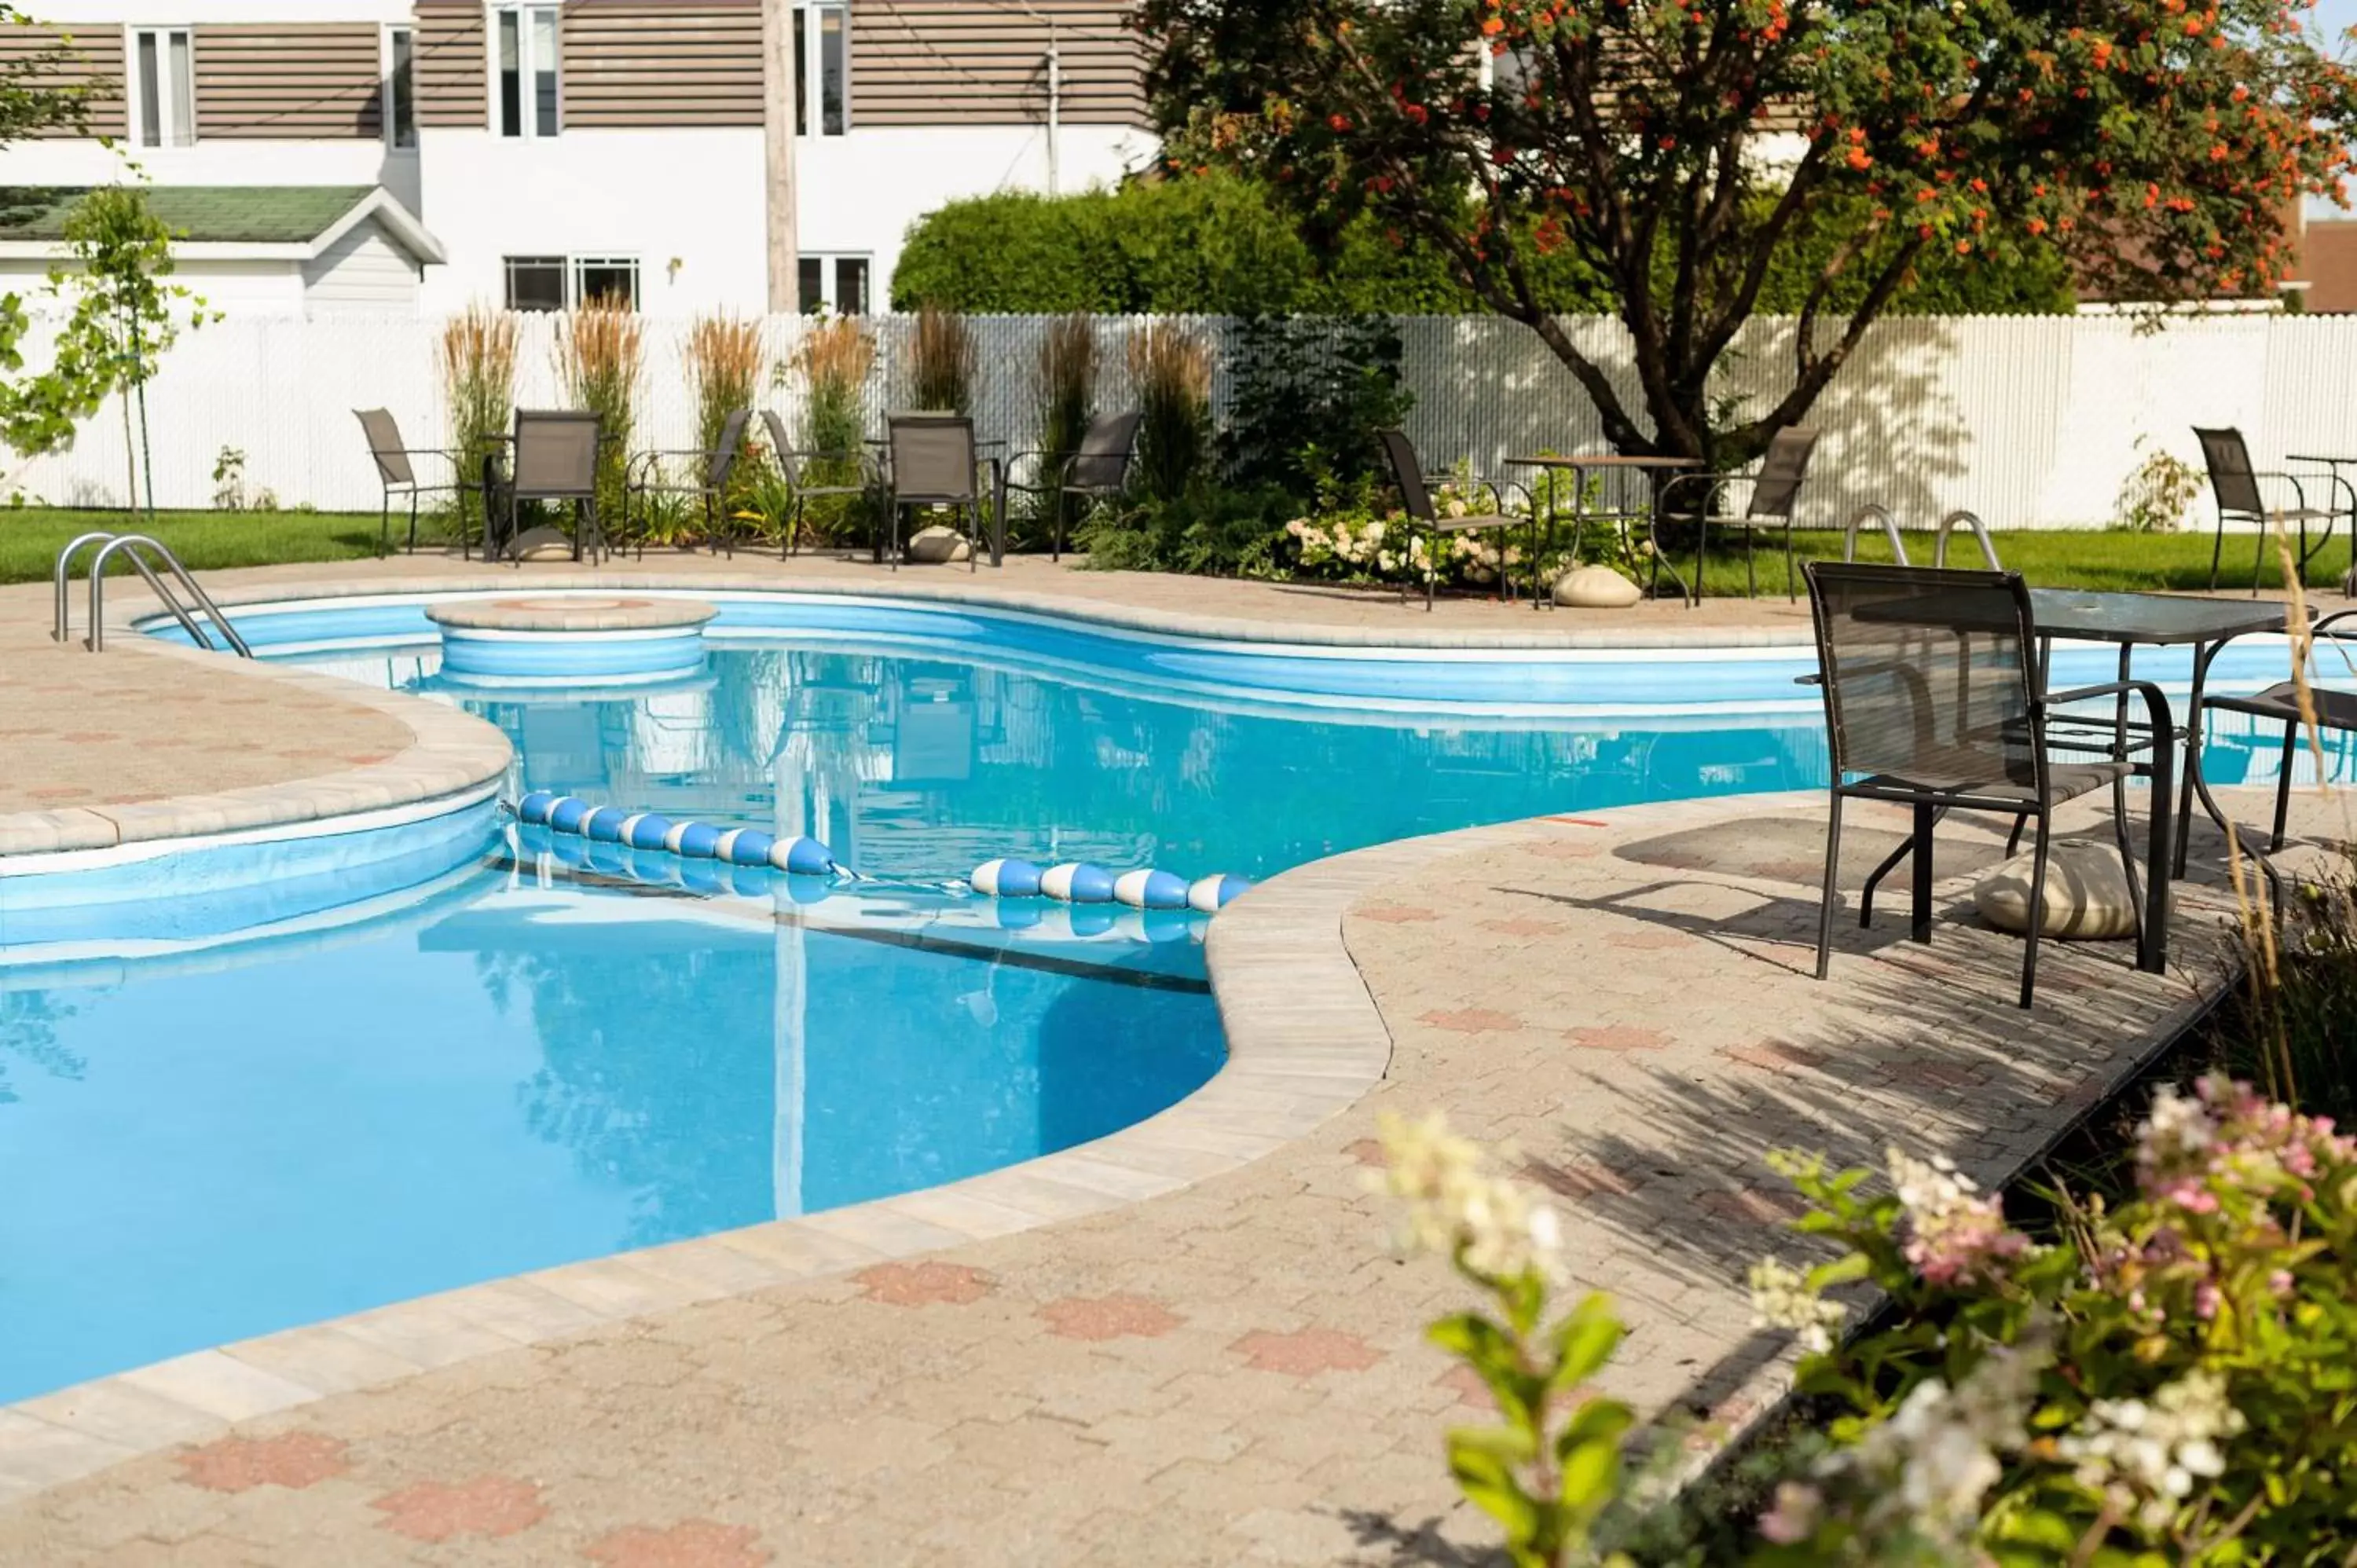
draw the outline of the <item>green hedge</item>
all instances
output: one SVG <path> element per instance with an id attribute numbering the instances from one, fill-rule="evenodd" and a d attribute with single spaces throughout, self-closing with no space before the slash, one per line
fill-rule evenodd
<path id="1" fill-rule="evenodd" d="M 1481 309 L 1436 250 L 1397 245 L 1372 221 L 1353 222 L 1328 245 L 1315 246 L 1247 180 L 1215 175 L 1148 180 L 1060 198 L 1015 191 L 951 202 L 913 224 L 890 285 L 893 308 L 909 311 L 927 302 L 946 310 L 989 313 L 1450 315 Z M 1895 313 L 1959 314 L 2067 312 L 2074 306 L 2067 271 L 2058 257 L 2002 270 L 1944 255 L 1928 258 Z M 1847 228 L 1846 214 L 1827 214 L 1778 254 L 1758 306 L 1763 315 L 1797 309 L 1827 254 Z M 1613 297 L 1600 278 L 1560 252 L 1538 262 L 1548 303 L 1565 314 L 1612 311 Z M 1846 280 L 1825 304 L 1834 314 L 1853 304 L 1863 285 Z"/>

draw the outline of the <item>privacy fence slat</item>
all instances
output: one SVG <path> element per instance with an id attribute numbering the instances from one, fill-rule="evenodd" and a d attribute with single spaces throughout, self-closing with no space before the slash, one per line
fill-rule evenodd
<path id="1" fill-rule="evenodd" d="M 2126 317 L 1905 317 L 1877 323 L 1809 417 L 1825 431 L 1803 521 L 1830 526 L 1871 500 L 1923 527 L 1951 508 L 1970 507 L 1995 527 L 2098 525 L 2115 516 L 2123 481 L 2147 453 L 2165 449 L 2198 465 L 2193 424 L 2241 425 L 2263 467 L 2295 452 L 2357 452 L 2357 317 L 2236 315 L 2176 320 L 2159 330 Z M 286 319 L 236 317 L 183 336 L 147 389 L 156 500 L 170 508 L 210 506 L 223 450 L 242 452 L 244 491 L 328 510 L 374 509 L 379 491 L 352 410 L 384 405 L 417 446 L 445 445 L 438 322 L 403 318 Z M 1398 321 L 1413 435 L 1433 467 L 1462 459 L 1491 476 L 1511 454 L 1600 448 L 1602 425 L 1586 393 L 1531 330 L 1493 317 L 1414 317 Z M 983 434 L 1026 446 L 1037 440 L 1033 368 L 1049 317 L 974 317 L 980 370 L 974 410 Z M 111 402 L 66 453 L 11 464 L 6 488 L 33 502 L 119 506 L 126 479 L 121 409 Z M 683 362 L 684 323 L 648 319 L 638 445 L 680 446 L 694 440 L 694 404 Z M 1792 384 L 1795 324 L 1761 318 L 1745 328 L 1716 392 L 1739 417 L 1768 410 Z M 520 341 L 518 401 L 525 406 L 562 406 L 554 317 L 525 317 Z M 874 317 L 879 352 L 866 396 L 872 426 L 904 399 L 909 318 Z M 1564 326 L 1633 407 L 1638 395 L 1623 328 L 1608 318 L 1577 318 Z M 1102 406 L 1128 401 L 1125 343 L 1138 318 L 1101 318 Z M 789 366 L 808 321 L 782 315 L 763 323 L 771 363 Z M 790 370 L 762 392 L 766 404 L 799 420 L 802 390 Z M 1168 318 L 1225 346 L 1243 328 L 1229 317 Z M 1223 351 L 1214 379 L 1214 410 L 1222 418 L 1232 391 Z M 47 346 L 36 328 L 27 364 L 39 367 Z"/>

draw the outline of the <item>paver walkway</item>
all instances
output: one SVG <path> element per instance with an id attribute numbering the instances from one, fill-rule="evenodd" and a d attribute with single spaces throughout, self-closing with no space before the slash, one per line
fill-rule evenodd
<path id="1" fill-rule="evenodd" d="M 1971 869 L 1998 853 L 1988 835 L 1944 833 L 1943 921 L 1928 950 L 1846 926 L 1832 982 L 1806 979 L 1816 797 L 1685 803 L 1526 822 L 1379 847 L 1286 874 L 1258 896 L 1298 927 L 1335 927 L 1394 1039 L 1389 1077 L 1357 1106 L 1256 1164 L 1112 1214 L 646 1314 L 540 1345 L 514 1346 L 188 1441 L 0 1508 L 0 1563 L 576 1563 L 632 1568 L 775 1563 L 1414 1562 L 1489 1535 L 1454 1499 L 1438 1455 L 1442 1425 L 1478 1412 L 1479 1399 L 1418 1337 L 1422 1323 L 1462 1298 L 1437 1264 L 1387 1256 L 1382 1206 L 1361 1189 L 1377 1109 L 1445 1109 L 1470 1133 L 1512 1140 L 1565 1207 L 1579 1278 L 1618 1295 L 1634 1330 L 1605 1383 L 1653 1409 L 1685 1407 L 1738 1424 L 1776 1394 L 1779 1346 L 1751 1332 L 1733 1274 L 1775 1239 L 1784 1203 L 1759 1160 L 1768 1147 L 1799 1143 L 1864 1159 L 1894 1138 L 1999 1178 L 2108 1089 L 2215 976 L 2216 877 L 2189 887 L 2179 919 L 2180 973 L 2139 975 L 2121 944 L 2054 950 L 2032 1014 L 2010 1006 L 2018 945 L 1955 921 Z M 154 1411 L 51 1409 L 39 1418 L 60 1445 L 153 1421 Z M 1247 899 L 1214 928 L 1215 979 L 1264 941 Z M 1855 834 L 1852 878 L 1891 841 L 1870 816 Z M 2347 831 L 2341 803 L 2302 800 L 2302 827 Z M 0 1453 L 31 1443 L 22 1416 L 0 1424 Z M 450 1324 L 496 1347 L 496 1325 Z"/>

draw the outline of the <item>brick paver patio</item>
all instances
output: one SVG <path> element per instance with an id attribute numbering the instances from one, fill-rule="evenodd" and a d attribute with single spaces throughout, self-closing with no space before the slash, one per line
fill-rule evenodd
<path id="1" fill-rule="evenodd" d="M 1684 1411 L 1719 1433 L 1753 1420 L 1781 1391 L 1781 1347 L 1750 1330 L 1737 1277 L 1789 1208 L 1760 1155 L 1792 1143 L 1867 1159 L 1893 1138 L 2002 1180 L 2133 1068 L 2219 981 L 2220 875 L 2203 864 L 2179 902 L 2176 973 L 2137 974 L 2124 943 L 2053 949 L 2031 1014 L 2012 1007 L 2018 944 L 1964 922 L 1970 876 L 2000 853 L 1991 834 L 1943 829 L 1943 920 L 1929 949 L 1844 923 L 1832 981 L 1808 978 L 1821 800 L 1814 795 L 1681 803 L 1524 822 L 1377 847 L 1286 873 L 1222 916 L 1211 944 L 1214 980 L 1239 1056 L 1271 1028 L 1376 1032 L 1391 1048 L 1385 1075 L 1354 1103 L 1258 1159 L 1138 1202 L 963 1244 L 843 1251 L 823 1274 L 785 1284 L 680 1279 L 655 1258 L 588 1266 L 599 1289 L 647 1305 L 551 1334 L 546 1290 L 511 1286 L 510 1316 L 453 1312 L 428 1335 L 330 1325 L 281 1344 L 269 1366 L 231 1355 L 194 1372 L 0 1410 L 0 1563 L 1396 1563 L 1491 1539 L 1456 1500 L 1439 1457 L 1442 1426 L 1480 1413 L 1480 1396 L 1420 1339 L 1422 1323 L 1463 1299 L 1439 1265 L 1389 1257 L 1382 1205 L 1364 1191 L 1377 1111 L 1444 1109 L 1468 1133 L 1516 1144 L 1528 1177 L 1557 1194 L 1580 1281 L 1614 1292 L 1633 1331 L 1605 1382 L 1654 1412 Z M 1849 837 L 1851 885 L 1890 843 L 1891 820 L 1865 815 Z M 2348 833 L 2346 801 L 2302 798 L 2303 832 Z"/>

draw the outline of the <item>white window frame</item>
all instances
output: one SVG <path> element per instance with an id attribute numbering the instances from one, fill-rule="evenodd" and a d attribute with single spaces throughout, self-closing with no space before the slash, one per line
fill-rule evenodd
<path id="1" fill-rule="evenodd" d="M 876 310 L 877 274 L 872 253 L 805 251 L 799 255 L 798 261 L 804 263 L 818 263 L 820 269 L 820 301 L 816 311 L 804 307 L 804 314 L 844 315 L 841 289 L 840 264 L 848 262 L 858 262 L 866 266 L 866 314 Z M 800 278 L 798 274 L 796 285 L 799 306 Z"/>
<path id="2" fill-rule="evenodd" d="M 554 0 L 487 0 L 485 10 L 485 53 L 488 126 L 493 135 L 504 140 L 553 139 L 562 134 L 565 112 L 562 28 L 562 6 Z M 554 128 L 544 133 L 539 128 L 536 79 L 540 65 L 533 50 L 533 17 L 540 12 L 549 16 L 556 59 L 547 63 L 555 81 Z M 503 129 L 500 47 L 500 27 L 502 16 L 517 16 L 519 86 L 519 127 L 512 136 Z"/>
<path id="3" fill-rule="evenodd" d="M 797 91 L 797 134 L 808 138 L 840 136 L 848 133 L 852 124 L 852 40 L 849 0 L 796 0 L 792 11 Z M 842 102 L 838 130 L 824 129 L 823 20 L 827 12 L 838 16 L 842 46 Z"/>
<path id="4" fill-rule="evenodd" d="M 141 153 L 165 152 L 194 146 L 198 139 L 194 73 L 195 53 L 194 25 L 184 22 L 135 22 L 124 25 L 126 93 L 125 110 L 131 147 Z M 142 38 L 152 36 L 156 41 L 157 80 L 156 100 L 166 126 L 150 126 L 145 108 L 145 88 L 140 50 Z M 167 132 L 174 105 L 185 108 L 187 119 L 184 136 L 176 140 Z M 182 38 L 187 48 L 185 72 L 175 72 L 172 63 L 172 39 Z M 152 131 L 156 138 L 152 143 L 147 139 Z"/>
<path id="5" fill-rule="evenodd" d="M 414 153 L 418 147 L 416 28 L 412 22 L 385 24 L 381 36 L 381 95 L 383 145 L 390 153 Z M 409 87 L 410 138 L 405 144 L 399 139 L 395 88 L 397 62 L 396 38 L 406 34 L 409 43 Z"/>

